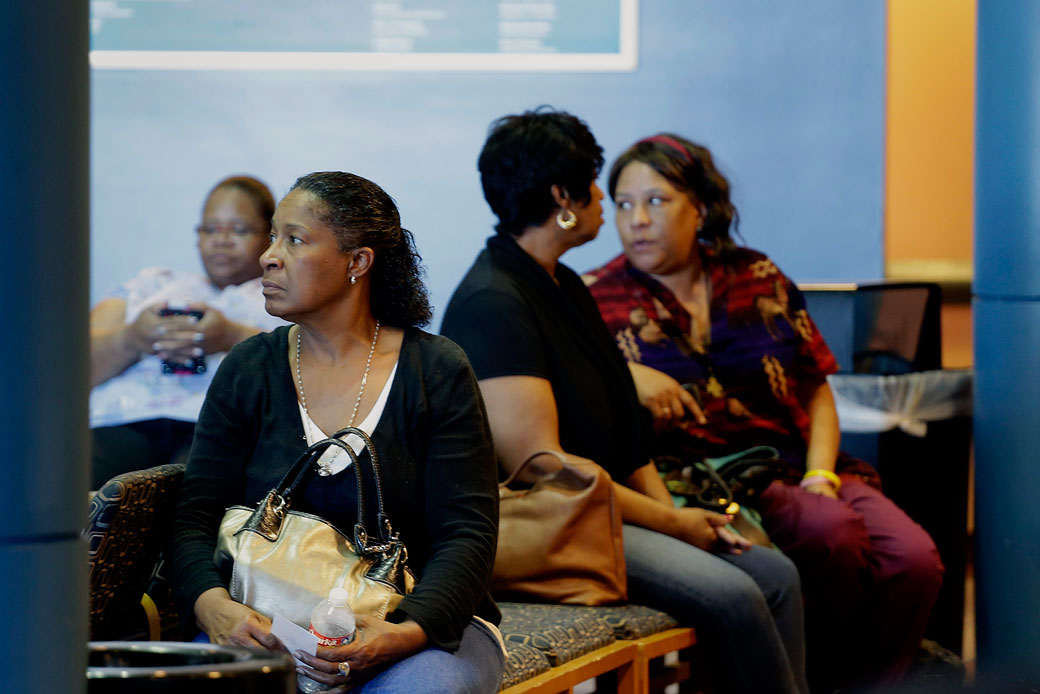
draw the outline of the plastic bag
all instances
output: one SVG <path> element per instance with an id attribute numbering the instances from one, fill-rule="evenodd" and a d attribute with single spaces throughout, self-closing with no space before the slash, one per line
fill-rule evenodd
<path id="1" fill-rule="evenodd" d="M 834 395 L 841 431 L 850 433 L 881 432 L 897 428 L 915 437 L 925 437 L 928 422 L 970 415 L 972 411 L 972 387 L 973 375 L 971 370 L 934 370 L 887 376 L 864 374 L 834 374 L 827 377 Z"/>

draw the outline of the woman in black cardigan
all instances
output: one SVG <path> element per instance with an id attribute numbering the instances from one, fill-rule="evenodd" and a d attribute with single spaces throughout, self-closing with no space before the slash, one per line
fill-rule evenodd
<path id="1" fill-rule="evenodd" d="M 462 351 L 451 342 L 416 328 L 429 321 L 430 311 L 410 233 L 401 228 L 395 204 L 380 187 L 351 173 L 314 173 L 299 179 L 275 212 L 270 246 L 261 259 L 266 310 L 295 324 L 245 341 L 230 353 L 216 375 L 199 418 L 174 532 L 174 579 L 181 608 L 214 642 L 266 648 L 282 647 L 270 632 L 271 618 L 233 601 L 213 560 L 217 528 L 227 506 L 257 504 L 308 444 L 351 424 L 369 433 L 380 456 L 388 514 L 410 552 L 409 564 L 419 578 L 415 588 L 384 621 L 359 615 L 357 640 L 341 647 L 319 648 L 317 657 L 294 654 L 308 665 L 299 671 L 339 691 L 362 691 L 369 685 L 395 691 L 497 692 L 504 662 L 495 606 L 486 593 L 497 537 L 497 481 L 493 446 L 476 379 Z M 331 474 L 313 477 L 293 499 L 293 509 L 321 515 L 340 528 L 353 528 L 356 504 L 354 472 L 342 450 L 332 448 L 321 461 Z"/>

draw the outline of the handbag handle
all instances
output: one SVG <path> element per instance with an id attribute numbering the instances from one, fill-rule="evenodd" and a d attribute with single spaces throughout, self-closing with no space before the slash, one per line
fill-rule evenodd
<path id="1" fill-rule="evenodd" d="M 558 459 L 561 464 L 565 465 L 569 464 L 566 458 L 562 452 L 549 449 L 537 451 L 528 456 L 525 460 L 510 473 L 504 481 L 499 484 L 500 487 L 505 487 L 514 482 L 521 473 L 534 459 L 543 455 L 550 455 Z"/>
<path id="2" fill-rule="evenodd" d="M 314 462 L 317 470 L 317 461 L 330 446 L 337 446 L 345 450 L 353 462 L 357 464 L 357 456 L 351 448 L 341 440 L 331 438 L 327 438 L 316 442 L 307 447 L 290 467 L 272 491 L 280 495 L 288 503 L 292 493 L 303 481 L 311 471 L 310 463 Z"/>
<path id="3" fill-rule="evenodd" d="M 694 464 L 707 475 L 713 485 L 717 486 L 720 496 L 713 501 L 706 499 L 702 499 L 702 502 L 710 502 L 715 504 L 721 508 L 723 513 L 731 504 L 734 500 L 732 491 L 730 487 L 711 464 L 699 462 Z"/>
<path id="4" fill-rule="evenodd" d="M 352 434 L 360 438 L 369 454 L 376 494 L 377 510 L 377 520 L 383 545 L 371 546 L 372 551 L 384 551 L 389 548 L 389 544 L 398 542 L 398 534 L 394 532 L 388 516 L 385 512 L 384 499 L 382 485 L 382 473 L 379 456 L 369 435 L 358 427 L 350 426 L 339 430 L 331 436 L 336 440 Z M 355 539 L 363 546 L 367 547 L 368 536 L 361 522 L 363 515 L 360 469 L 356 471 L 359 488 L 358 494 L 359 504 L 359 524 L 355 526 Z M 364 541 L 357 540 L 359 531 Z M 355 467 L 359 465 L 355 456 Z"/>
<path id="5" fill-rule="evenodd" d="M 378 455 L 370 438 L 365 432 L 355 427 L 348 427 L 339 431 L 333 436 L 314 443 L 304 450 L 268 496 L 275 495 L 279 502 L 275 508 L 279 511 L 289 506 L 293 492 L 310 474 L 318 469 L 317 461 L 329 447 L 335 446 L 344 450 L 350 458 L 354 466 L 357 489 L 357 518 L 354 528 L 354 541 L 360 554 L 383 553 L 390 550 L 400 537 L 393 530 L 389 519 L 384 511 Z M 339 438 L 350 434 L 359 435 L 370 454 L 377 496 L 378 513 L 377 518 L 380 525 L 380 536 L 383 542 L 370 545 L 369 536 L 364 524 L 365 514 L 365 499 L 363 473 L 358 456 L 349 445 Z"/>
<path id="6" fill-rule="evenodd" d="M 738 463 L 748 460 L 762 461 L 767 463 L 777 461 L 779 457 L 779 453 L 777 449 L 773 447 L 764 445 L 759 445 L 738 452 L 723 456 L 707 458 L 703 461 L 718 471 L 729 465 Z"/>

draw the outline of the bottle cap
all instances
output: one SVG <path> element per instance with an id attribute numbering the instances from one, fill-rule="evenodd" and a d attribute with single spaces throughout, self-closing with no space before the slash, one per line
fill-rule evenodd
<path id="1" fill-rule="evenodd" d="M 349 592 L 345 589 L 341 587 L 333 587 L 330 591 L 328 597 L 328 601 L 334 605 L 341 606 L 348 604 L 349 596 Z"/>

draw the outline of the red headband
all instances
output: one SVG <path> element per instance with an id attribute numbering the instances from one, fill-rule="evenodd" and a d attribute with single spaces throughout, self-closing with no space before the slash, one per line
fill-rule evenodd
<path id="1" fill-rule="evenodd" d="M 689 163 L 693 164 L 693 157 L 686 147 L 674 138 L 667 135 L 659 134 L 640 140 L 635 144 L 652 143 L 659 143 L 677 151 Z"/>

